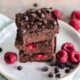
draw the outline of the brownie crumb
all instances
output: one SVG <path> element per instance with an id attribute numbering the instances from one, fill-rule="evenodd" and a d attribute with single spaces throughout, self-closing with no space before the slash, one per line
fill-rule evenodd
<path id="1" fill-rule="evenodd" d="M 38 4 L 36 3 L 33 4 L 34 7 L 38 7 Z"/>
<path id="2" fill-rule="evenodd" d="M 0 52 L 2 52 L 2 48 L 0 46 Z"/>
<path id="3" fill-rule="evenodd" d="M 43 71 L 48 71 L 48 67 L 46 66 L 41 69 Z"/>
<path id="4" fill-rule="evenodd" d="M 60 74 L 57 74 L 56 77 L 59 78 L 60 78 Z"/>
<path id="5" fill-rule="evenodd" d="M 70 71 L 70 69 L 66 69 L 65 72 L 65 73 L 69 73 Z"/>
<path id="6" fill-rule="evenodd" d="M 53 77 L 53 73 L 51 72 L 49 72 L 48 77 L 52 78 Z"/>
<path id="7" fill-rule="evenodd" d="M 22 66 L 18 66 L 17 68 L 18 70 L 22 70 Z"/>

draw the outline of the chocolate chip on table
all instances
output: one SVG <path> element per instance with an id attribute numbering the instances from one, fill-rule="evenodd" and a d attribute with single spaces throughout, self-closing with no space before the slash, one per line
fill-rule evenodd
<path id="1" fill-rule="evenodd" d="M 38 7 L 38 4 L 36 3 L 33 4 L 34 7 Z"/>
<path id="2" fill-rule="evenodd" d="M 65 73 L 69 73 L 70 71 L 70 69 L 66 69 L 65 72 Z"/>
<path id="3" fill-rule="evenodd" d="M 52 7 L 48 8 L 52 10 Z"/>
<path id="4" fill-rule="evenodd" d="M 55 64 L 56 63 L 52 62 L 51 61 L 50 66 L 54 67 L 52 66 L 55 66 Z"/>
<path id="5" fill-rule="evenodd" d="M 65 64 L 62 64 L 58 62 L 56 65 L 60 68 L 63 69 L 65 66 Z"/>
<path id="6" fill-rule="evenodd" d="M 74 65 L 72 64 L 68 67 L 71 69 L 75 68 L 74 67 Z"/>
<path id="7" fill-rule="evenodd" d="M 48 77 L 52 77 L 51 78 L 53 77 L 53 73 L 51 72 L 49 72 Z"/>
<path id="8" fill-rule="evenodd" d="M 74 64 L 68 62 L 64 65 L 67 67 L 71 69 L 73 69 L 75 67 Z"/>
<path id="9" fill-rule="evenodd" d="M 18 70 L 22 70 L 22 66 L 18 66 L 17 68 Z"/>
<path id="10" fill-rule="evenodd" d="M 57 67 L 55 67 L 54 72 L 57 73 L 59 72 L 59 68 Z"/>
<path id="11" fill-rule="evenodd" d="M 41 70 L 44 71 L 48 71 L 48 67 L 46 66 L 44 67 L 42 67 Z"/>
<path id="12" fill-rule="evenodd" d="M 56 74 L 56 77 L 59 78 L 60 78 L 60 75 L 62 74 Z"/>
<path id="13" fill-rule="evenodd" d="M 0 46 L 0 52 L 2 52 L 2 48 Z"/>

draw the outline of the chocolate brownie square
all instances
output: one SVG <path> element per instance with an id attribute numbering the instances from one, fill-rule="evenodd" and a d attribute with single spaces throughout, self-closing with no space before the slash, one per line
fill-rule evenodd
<path id="1" fill-rule="evenodd" d="M 57 19 L 55 15 L 53 15 L 52 11 L 51 11 L 47 8 L 43 8 L 39 9 L 30 9 L 23 13 L 18 13 L 16 16 L 16 24 L 18 29 L 17 32 L 16 44 L 22 44 L 21 43 L 25 44 L 26 42 L 29 43 L 35 42 L 42 41 L 50 39 L 59 31 L 59 27 L 57 21 Z M 23 41 L 21 42 L 19 43 L 19 41 Z"/>
<path id="2" fill-rule="evenodd" d="M 31 48 L 25 51 L 26 50 L 20 50 L 19 55 L 19 61 L 21 62 L 25 62 L 30 61 L 28 62 L 35 61 L 40 61 L 38 62 L 42 61 L 46 61 L 45 62 L 52 60 L 55 56 L 56 48 L 56 38 L 52 39 L 54 40 L 50 40 L 46 41 L 48 40 L 40 42 L 34 44 L 36 45 L 36 46 L 32 48 L 31 47 L 30 45 L 29 48 Z"/>

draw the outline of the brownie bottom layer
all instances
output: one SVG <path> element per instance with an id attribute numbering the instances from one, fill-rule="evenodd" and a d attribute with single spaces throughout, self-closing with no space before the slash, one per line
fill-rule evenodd
<path id="1" fill-rule="evenodd" d="M 42 52 L 38 53 L 33 53 L 33 56 L 32 53 L 28 54 L 26 54 L 26 52 L 22 50 L 20 50 L 19 55 L 19 61 L 24 63 L 27 62 L 48 62 L 52 60 L 53 60 L 54 56 L 55 58 L 56 46 L 56 37 L 54 40 L 54 46 L 51 50 L 51 51 L 46 53 Z M 51 47 L 52 47 L 52 46 L 51 45 Z"/>

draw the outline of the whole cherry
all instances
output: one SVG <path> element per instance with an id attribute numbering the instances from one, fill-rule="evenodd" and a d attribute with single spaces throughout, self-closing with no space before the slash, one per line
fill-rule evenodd
<path id="1" fill-rule="evenodd" d="M 70 52 L 75 50 L 74 45 L 73 44 L 69 42 L 65 42 L 61 47 L 62 50 L 64 50 L 69 53 Z"/>
<path id="2" fill-rule="evenodd" d="M 12 64 L 17 61 L 17 57 L 16 53 L 12 52 L 7 52 L 6 54 L 5 52 L 4 58 L 5 62 L 9 64 Z"/>
<path id="3" fill-rule="evenodd" d="M 64 63 L 66 63 L 68 59 L 68 55 L 66 51 L 64 50 L 60 50 L 56 55 L 57 61 L 63 64 Z"/>
<path id="4" fill-rule="evenodd" d="M 74 63 L 80 62 L 80 53 L 77 51 L 72 51 L 69 56 L 70 61 Z"/>

